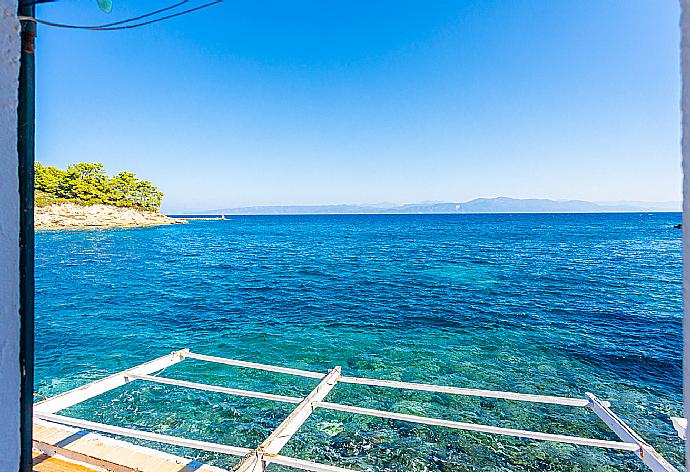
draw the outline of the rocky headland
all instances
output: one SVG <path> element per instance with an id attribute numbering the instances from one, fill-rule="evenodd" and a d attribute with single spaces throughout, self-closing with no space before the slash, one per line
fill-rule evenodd
<path id="1" fill-rule="evenodd" d="M 84 205 L 68 202 L 63 202 L 35 208 L 34 219 L 34 225 L 36 229 L 79 229 L 125 227 L 142 227 L 186 223 L 186 219 L 170 218 L 154 210 L 113 206 L 104 204 Z"/>

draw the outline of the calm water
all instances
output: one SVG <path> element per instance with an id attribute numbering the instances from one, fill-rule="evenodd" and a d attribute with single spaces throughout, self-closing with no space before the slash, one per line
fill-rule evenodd
<path id="1" fill-rule="evenodd" d="M 587 390 L 613 402 L 615 410 L 672 462 L 681 464 L 682 447 L 668 418 L 681 415 L 681 232 L 671 227 L 680 221 L 680 214 L 619 214 L 609 215 L 379 215 L 234 217 L 227 221 L 198 221 L 185 225 L 144 229 L 38 233 L 37 240 L 36 391 L 50 396 L 185 346 L 202 353 L 321 371 L 340 364 L 345 374 L 492 389 L 582 397 Z M 514 439 L 317 410 L 284 451 L 288 455 L 366 470 L 419 471 L 512 470 L 643 470 L 630 455 L 589 448 Z M 64 412 L 74 416 L 164 433 L 254 448 L 293 408 L 288 405 L 136 382 Z M 517 404 L 512 402 L 342 385 L 327 398 L 333 401 L 451 419 L 552 432 L 615 439 L 587 409 Z M 316 383 L 311 380 L 190 361 L 166 370 L 165 376 L 291 395 L 305 395 Z M 174 451 L 227 467 L 236 462 L 233 458 L 170 448 Z"/>

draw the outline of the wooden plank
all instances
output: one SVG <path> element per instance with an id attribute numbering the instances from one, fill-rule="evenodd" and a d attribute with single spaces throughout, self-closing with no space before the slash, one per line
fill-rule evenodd
<path id="1" fill-rule="evenodd" d="M 641 460 L 654 472 L 679 472 L 659 454 L 629 426 L 594 395 L 590 393 L 586 393 L 586 397 L 590 401 L 592 409 L 603 422 L 623 441 L 637 446 L 637 452 Z"/>
<path id="2" fill-rule="evenodd" d="M 42 434 L 41 438 L 37 438 L 35 434 L 32 434 L 34 440 L 39 440 L 45 443 L 54 444 L 66 439 L 72 435 L 72 433 L 63 429 L 52 429 L 49 434 Z"/>
<path id="3" fill-rule="evenodd" d="M 267 464 L 271 462 L 271 455 L 277 455 L 285 445 L 299 429 L 318 405 L 335 386 L 341 373 L 341 367 L 336 367 L 328 373 L 308 396 L 304 398 L 293 411 L 250 456 L 246 457 L 236 468 L 236 472 L 262 472 Z"/>
<path id="4" fill-rule="evenodd" d="M 105 472 L 105 469 L 90 467 L 85 464 L 75 463 L 67 458 L 55 457 L 35 450 L 32 454 L 33 463 L 32 468 L 32 472 Z M 131 468 L 124 472 L 132 472 Z"/>
<path id="5" fill-rule="evenodd" d="M 54 456 L 58 455 L 67 459 L 94 466 L 113 472 L 132 472 L 132 468 L 115 463 L 102 458 L 99 458 L 79 452 L 60 447 L 44 442 L 33 440 L 33 449 L 46 456 Z"/>
<path id="6" fill-rule="evenodd" d="M 128 375 L 141 374 L 150 374 L 180 362 L 184 359 L 188 351 L 186 350 L 175 351 L 167 355 L 93 382 L 63 393 L 34 404 L 34 412 L 49 413 L 54 413 L 79 403 L 126 384 Z"/>
<path id="7" fill-rule="evenodd" d="M 241 389 L 223 387 L 179 380 L 162 377 L 145 375 L 128 375 L 129 379 L 140 380 L 188 388 L 206 391 L 210 391 L 232 395 L 241 396 L 280 402 L 299 404 L 302 400 L 299 398 Z"/>
<path id="8" fill-rule="evenodd" d="M 187 352 L 186 357 L 203 361 L 253 369 L 273 372 L 305 377 L 319 379 L 323 378 L 324 374 L 322 373 L 312 372 L 298 369 L 281 367 L 232 359 L 213 356 L 204 355 L 191 352 Z"/>
<path id="9" fill-rule="evenodd" d="M 456 429 L 509 436 L 514 437 L 596 447 L 632 451 L 638 451 L 637 446 L 624 442 L 612 441 L 539 432 L 490 426 L 481 424 L 469 423 L 397 413 L 385 411 L 326 402 L 321 402 L 318 407 L 332 410 L 378 417 L 383 418 L 444 427 Z"/>

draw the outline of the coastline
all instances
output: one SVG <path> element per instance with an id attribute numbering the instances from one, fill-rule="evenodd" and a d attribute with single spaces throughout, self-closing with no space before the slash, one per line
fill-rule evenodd
<path id="1" fill-rule="evenodd" d="M 110 205 L 98 204 L 86 206 L 74 203 L 66 202 L 35 208 L 34 219 L 35 230 L 86 229 L 127 228 L 145 227 L 188 223 L 185 219 L 168 217 L 158 212 L 134 208 L 118 207 Z"/>

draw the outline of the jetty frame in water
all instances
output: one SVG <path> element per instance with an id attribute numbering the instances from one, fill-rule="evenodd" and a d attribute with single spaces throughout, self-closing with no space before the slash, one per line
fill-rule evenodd
<path id="1" fill-rule="evenodd" d="M 366 378 L 343 376 L 340 367 L 335 367 L 326 373 L 322 373 L 199 354 L 183 349 L 36 403 L 34 407 L 34 418 L 87 430 L 194 449 L 243 457 L 233 470 L 237 472 L 263 472 L 271 463 L 314 472 L 353 472 L 349 469 L 280 455 L 282 449 L 317 408 L 461 430 L 625 451 L 633 453 L 653 471 L 678 471 L 611 410 L 611 405 L 590 393 L 581 398 L 526 394 Z M 296 404 L 295 410 L 257 447 L 252 449 L 165 435 L 77 419 L 57 414 L 59 411 L 134 381 L 143 381 L 246 397 Z M 323 400 L 339 383 L 343 383 L 479 397 L 589 408 L 617 435 L 620 441 L 614 441 L 499 427 L 481 424 L 461 422 L 327 402 Z M 186 381 L 150 375 L 188 359 L 310 378 L 319 380 L 318 385 L 304 398 L 293 397 Z"/>

